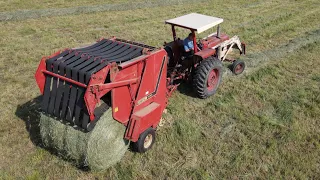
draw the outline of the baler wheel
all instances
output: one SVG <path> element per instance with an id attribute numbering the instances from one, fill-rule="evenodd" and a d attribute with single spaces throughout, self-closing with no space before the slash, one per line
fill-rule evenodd
<path id="1" fill-rule="evenodd" d="M 152 149 L 151 148 L 155 141 L 155 130 L 153 128 L 149 128 L 143 132 L 140 136 L 138 140 L 138 141 L 133 143 L 133 150 L 140 153 L 143 153 L 150 149 Z"/>
<path id="2" fill-rule="evenodd" d="M 204 99 L 214 94 L 218 88 L 221 82 L 222 76 L 222 65 L 221 61 L 216 58 L 212 57 L 208 57 L 200 63 L 201 64 L 197 67 L 195 75 L 193 80 L 194 88 L 197 94 L 200 98 Z"/>
<path id="3" fill-rule="evenodd" d="M 234 61 L 231 67 L 231 71 L 236 75 L 237 75 L 241 74 L 244 70 L 245 69 L 245 65 L 244 61 L 240 60 L 235 60 L 237 61 Z"/>

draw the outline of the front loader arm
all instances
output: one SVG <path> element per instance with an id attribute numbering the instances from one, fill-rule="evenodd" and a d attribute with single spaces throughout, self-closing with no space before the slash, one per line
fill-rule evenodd
<path id="1" fill-rule="evenodd" d="M 222 42 L 218 48 L 218 58 L 222 60 L 222 61 L 225 60 L 226 56 L 231 52 L 233 47 L 236 46 L 237 50 L 238 48 L 240 52 L 240 54 L 245 54 L 245 44 L 241 42 L 238 36 L 235 36 L 230 39 L 223 42 Z"/>

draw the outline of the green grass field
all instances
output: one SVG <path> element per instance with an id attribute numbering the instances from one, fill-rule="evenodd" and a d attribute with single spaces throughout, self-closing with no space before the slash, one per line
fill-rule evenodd
<path id="1" fill-rule="evenodd" d="M 320 4 L 318 0 L 288 0 L 278 1 L 272 0 L 264 1 L 245 0 L 224 2 L 215 0 L 209 1 L 183 1 L 175 0 L 166 5 L 154 0 L 154 7 L 144 7 L 86 13 L 77 12 L 67 15 L 53 14 L 18 20 L 0 20 L 0 81 L 1 85 L 0 154 L 0 179 L 179 179 L 318 179 L 320 175 L 320 25 Z M 38 146 L 37 121 L 36 111 L 40 93 L 34 79 L 34 73 L 42 56 L 49 55 L 58 50 L 93 42 L 101 37 L 109 37 L 113 35 L 126 39 L 133 40 L 156 46 L 160 46 L 171 39 L 170 27 L 164 25 L 164 20 L 179 16 L 192 12 L 196 12 L 224 18 L 223 31 L 231 35 L 239 35 L 241 39 L 247 43 L 247 56 L 243 57 L 248 67 L 243 75 L 233 76 L 226 68 L 223 81 L 216 95 L 205 100 L 194 98 L 190 85 L 182 84 L 170 100 L 167 114 L 164 114 L 164 122 L 157 132 L 157 141 L 153 149 L 145 154 L 139 154 L 128 151 L 122 161 L 115 166 L 102 172 L 93 172 L 84 170 Z M 11 0 L 0 2 L 0 15 L 19 13 L 25 9 L 45 12 L 47 8 L 73 8 L 77 6 L 90 7 L 98 5 L 104 6 L 108 3 L 128 6 L 129 1 L 70 1 Z M 183 38 L 187 32 L 179 30 L 178 35 Z"/>

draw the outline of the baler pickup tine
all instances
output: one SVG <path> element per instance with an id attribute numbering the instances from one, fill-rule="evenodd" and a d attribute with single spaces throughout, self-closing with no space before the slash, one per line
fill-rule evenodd
<path id="1" fill-rule="evenodd" d="M 46 112 L 48 112 L 48 108 L 50 100 L 51 94 L 51 84 L 53 77 L 47 75 L 46 78 L 45 82 L 44 95 L 42 105 L 42 109 Z M 52 71 L 52 64 L 57 58 L 55 57 L 59 57 L 60 54 L 56 56 L 51 58 L 50 59 L 46 61 L 46 68 L 48 71 Z"/>
<path id="2" fill-rule="evenodd" d="M 112 57 L 107 58 L 110 60 L 113 60 L 122 58 L 135 51 L 137 49 L 135 48 L 129 48 L 129 50 L 125 51 L 122 53 Z"/>
<path id="3" fill-rule="evenodd" d="M 113 52 L 103 56 L 100 57 L 105 58 L 107 58 L 105 59 L 111 58 L 115 56 L 120 55 L 123 53 L 127 52 L 127 50 L 131 47 L 128 45 L 122 45 L 121 48 L 120 48 Z"/>
<path id="4" fill-rule="evenodd" d="M 60 59 L 64 59 L 62 58 L 69 53 L 69 50 L 66 50 L 61 53 L 46 60 L 47 67 L 52 65 L 54 62 L 60 58 Z M 48 67 L 47 69 L 49 70 Z"/>
<path id="5" fill-rule="evenodd" d="M 65 81 L 61 79 L 59 80 L 59 84 L 58 86 L 56 98 L 55 105 L 54 109 L 55 109 L 54 115 L 59 118 L 60 118 L 61 109 L 60 111 L 60 109 L 61 103 L 64 97 L 65 87 Z M 65 62 L 61 62 L 63 63 L 60 63 L 58 67 L 59 71 L 59 74 L 62 76 L 66 75 L 65 74 L 65 66 L 66 66 Z M 72 60 L 72 61 L 77 62 L 76 60 Z M 74 58 L 72 59 L 76 59 L 78 58 Z"/>
<path id="6" fill-rule="evenodd" d="M 73 118 L 73 115 L 76 101 L 77 93 L 77 87 L 73 85 L 72 84 L 71 90 L 69 102 L 68 104 L 69 104 L 67 113 L 66 120 L 69 120 L 67 121 L 72 122 Z"/>
<path id="7" fill-rule="evenodd" d="M 81 110 L 82 110 L 84 106 L 83 105 L 84 101 L 82 97 L 84 96 L 84 89 L 79 87 L 78 90 L 77 98 L 76 102 L 75 113 L 74 118 L 75 116 L 75 122 L 74 120 L 75 125 L 80 126 L 81 126 L 80 122 Z"/>
<path id="8" fill-rule="evenodd" d="M 107 40 L 107 41 L 99 46 L 97 46 L 91 49 L 81 50 L 78 52 L 83 53 L 90 53 L 91 54 L 93 52 L 97 51 L 102 50 L 107 47 L 113 42 L 109 40 Z"/>
<path id="9" fill-rule="evenodd" d="M 54 107 L 56 99 L 57 90 L 59 83 L 61 83 L 57 77 L 53 77 L 52 80 L 51 96 L 49 104 L 48 112 L 49 114 L 53 114 L 54 112 Z M 52 64 L 53 66 L 53 73 L 58 74 L 59 66 L 58 67 L 59 63 L 60 65 L 61 59 L 58 59 Z"/>
<path id="10" fill-rule="evenodd" d="M 70 89 L 71 83 L 67 82 L 65 82 L 65 84 L 63 92 L 63 99 L 61 111 L 61 118 L 65 118 L 66 116 L 66 112 L 69 99 L 70 93 Z"/>
<path id="11" fill-rule="evenodd" d="M 42 106 L 41 107 L 43 111 L 47 112 L 50 98 L 51 88 L 50 90 L 51 86 L 51 81 L 52 77 L 48 75 L 46 77 L 45 84 L 44 93 L 42 102 Z"/>
<path id="12" fill-rule="evenodd" d="M 115 59 L 111 59 L 107 62 L 114 62 L 118 61 L 122 62 L 126 61 L 130 59 L 132 59 L 141 55 L 142 53 L 142 48 L 141 50 L 139 49 L 138 49 L 134 51 L 129 54 L 128 54 L 125 56 L 121 58 Z"/>
<path id="13" fill-rule="evenodd" d="M 112 42 L 114 41 L 110 41 L 107 46 L 98 50 L 91 51 L 90 54 L 90 55 L 97 56 L 103 55 L 104 53 L 117 46 L 119 44 Z"/>
<path id="14" fill-rule="evenodd" d="M 54 115 L 59 118 L 60 118 L 60 107 L 63 96 L 63 89 L 65 81 L 64 81 L 60 79 L 59 82 L 59 86 L 58 84 L 56 99 L 54 108 L 55 110 Z"/>
<path id="15" fill-rule="evenodd" d="M 87 126 L 88 126 L 90 118 L 89 120 L 89 116 L 88 113 L 85 109 L 83 113 L 83 118 L 81 126 L 83 129 L 87 130 Z"/>
<path id="16" fill-rule="evenodd" d="M 52 84 L 50 98 L 48 109 L 48 113 L 51 114 L 52 114 L 54 110 L 54 106 L 55 102 L 57 89 L 58 83 L 59 82 L 58 78 L 54 77 L 52 77 Z"/>
<path id="17" fill-rule="evenodd" d="M 102 39 L 102 40 L 96 43 L 90 45 L 86 47 L 73 48 L 76 50 L 78 50 L 85 51 L 90 50 L 99 46 L 100 46 L 105 43 L 109 41 L 110 40 L 104 39 Z"/>
<path id="18" fill-rule="evenodd" d="M 65 118 L 66 116 L 68 105 L 70 94 L 70 89 L 71 83 L 66 81 L 65 84 L 63 92 L 63 100 L 61 112 L 61 118 Z M 67 78 L 71 78 L 71 70 L 66 67 L 65 73 Z"/>
<path id="19" fill-rule="evenodd" d="M 73 116 L 75 108 L 76 101 L 78 96 L 77 95 L 78 91 L 78 87 L 73 85 L 71 86 L 71 90 L 68 109 L 66 120 L 69 120 L 67 121 L 72 122 L 73 120 Z M 67 70 L 70 71 L 71 71 L 72 76 L 70 77 L 74 80 L 79 82 L 78 74 L 76 69 L 69 67 L 72 68 Z M 80 81 L 80 83 L 84 83 L 82 82 Z"/>
<path id="20" fill-rule="evenodd" d="M 99 65 L 101 63 L 99 62 L 101 61 L 97 60 L 95 61 L 89 65 L 84 68 L 80 70 L 79 71 L 79 81 L 83 83 L 86 83 L 84 82 L 85 80 L 85 73 L 89 70 Z"/>
<path id="21" fill-rule="evenodd" d="M 98 51 L 90 53 L 92 55 L 96 57 L 100 57 L 106 54 L 111 53 L 119 49 L 122 49 L 120 48 L 124 46 L 117 43 L 111 43 L 113 44 L 108 47 L 104 49 L 102 49 Z"/>

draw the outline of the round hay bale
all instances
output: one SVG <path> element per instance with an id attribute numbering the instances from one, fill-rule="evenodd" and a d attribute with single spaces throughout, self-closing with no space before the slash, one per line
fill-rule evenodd
<path id="1" fill-rule="evenodd" d="M 63 149 L 65 153 L 65 155 L 71 159 L 75 160 L 77 164 L 84 165 L 84 162 L 86 157 L 86 153 L 88 137 L 90 136 L 89 133 L 85 133 L 75 129 L 72 126 L 68 125 L 64 125 L 68 128 L 67 129 L 65 136 L 65 145 Z"/>
<path id="2" fill-rule="evenodd" d="M 40 134 L 42 141 L 43 146 L 48 147 L 49 147 L 51 143 L 50 144 L 51 139 L 49 133 L 50 121 L 47 119 L 50 118 L 46 116 L 41 113 L 40 114 L 40 119 L 39 123 L 40 129 Z"/>
<path id="3" fill-rule="evenodd" d="M 65 125 L 56 120 L 52 122 L 50 122 L 50 124 L 49 135 L 52 140 L 51 143 L 52 148 L 57 149 L 64 149 L 64 143 L 66 127 Z M 63 155 L 63 152 L 59 152 L 57 153 L 62 153 Z"/>
<path id="4" fill-rule="evenodd" d="M 77 165 L 88 166 L 93 170 L 101 170 L 106 169 L 120 161 L 120 160 L 128 149 L 129 142 L 123 139 L 126 127 L 112 118 L 112 111 L 110 107 L 100 118 L 95 127 L 92 131 L 86 133 L 76 129 L 42 113 L 40 117 L 40 133 L 42 140 L 44 146 L 55 151 L 58 155 L 75 161 Z"/>
<path id="5" fill-rule="evenodd" d="M 98 170 L 106 169 L 107 168 L 121 160 L 126 151 L 128 147 L 129 143 L 128 141 L 123 139 L 125 128 L 124 126 L 116 121 L 112 117 L 112 111 L 108 111 L 101 117 L 105 119 L 104 121 L 99 120 L 91 134 L 89 141 L 88 139 L 87 162 L 90 168 Z"/>

